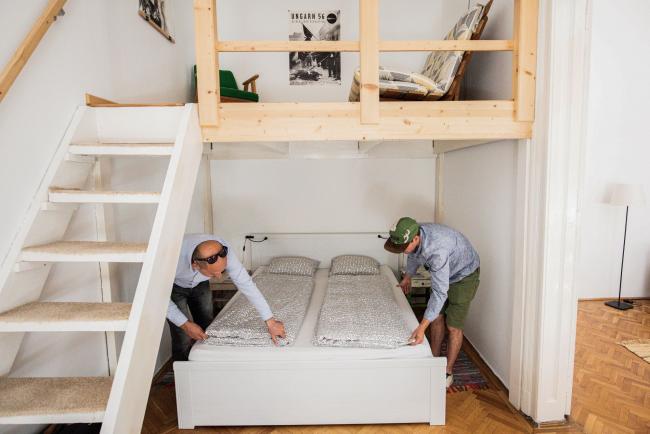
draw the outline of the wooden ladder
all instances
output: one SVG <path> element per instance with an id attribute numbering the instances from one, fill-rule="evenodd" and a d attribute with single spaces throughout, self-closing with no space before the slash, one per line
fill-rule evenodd
<path id="1" fill-rule="evenodd" d="M 102 423 L 102 433 L 140 433 L 177 261 L 202 153 L 202 146 L 196 105 L 190 104 L 180 107 L 78 108 L 43 179 L 27 215 L 0 269 L 0 424 Z M 107 377 L 22 377 L 11 374 L 18 368 L 14 364 L 25 334 L 40 332 L 107 332 L 107 354 L 112 341 L 114 357 Z M 134 298 L 129 303 L 113 302 L 109 291 L 99 302 L 61 301 L 41 301 L 42 292 L 54 263 L 70 263 L 65 270 L 73 278 L 75 265 L 98 262 L 102 271 L 111 263 L 142 263 Z M 77 209 L 85 205 L 101 207 L 107 204 L 153 204 L 157 206 L 148 243 L 119 241 L 98 233 L 97 241 L 66 240 L 65 234 Z M 168 157 L 169 161 L 161 191 L 113 191 L 87 187 L 107 158 L 136 157 Z M 115 353 L 114 332 L 124 332 L 119 359 Z"/>

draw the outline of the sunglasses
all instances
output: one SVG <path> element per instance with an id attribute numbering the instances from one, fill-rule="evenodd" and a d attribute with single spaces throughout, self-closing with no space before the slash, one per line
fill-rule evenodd
<path id="1" fill-rule="evenodd" d="M 205 258 L 195 258 L 195 261 L 207 262 L 209 265 L 216 263 L 220 257 L 223 258 L 227 257 L 228 251 L 228 247 L 223 245 L 221 250 L 215 254 L 209 257 Z"/>

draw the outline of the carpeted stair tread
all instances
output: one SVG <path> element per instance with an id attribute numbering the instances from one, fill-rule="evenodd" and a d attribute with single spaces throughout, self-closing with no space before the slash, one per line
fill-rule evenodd
<path id="1" fill-rule="evenodd" d="M 109 397 L 112 381 L 111 377 L 71 377 L 67 378 L 0 378 L 0 423 L 3 423 L 3 418 L 35 416 L 35 420 L 47 420 L 47 416 L 66 414 L 94 414 L 104 411 Z"/>

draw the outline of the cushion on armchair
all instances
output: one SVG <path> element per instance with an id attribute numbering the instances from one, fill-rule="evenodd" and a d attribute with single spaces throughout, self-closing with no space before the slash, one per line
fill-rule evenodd
<path id="1" fill-rule="evenodd" d="M 422 74 L 428 77 L 434 81 L 439 89 L 439 96 L 444 95 L 449 89 L 459 67 L 463 57 L 464 51 L 435 51 L 430 53 L 425 64 Z M 446 35 L 445 40 L 470 40 L 482 16 L 483 5 L 477 4 L 458 20 L 454 27 Z"/>
<path id="2" fill-rule="evenodd" d="M 380 95 L 385 98 L 405 99 L 422 100 L 429 92 L 435 88 L 435 83 L 427 77 L 417 73 L 407 73 L 380 67 L 379 74 L 379 83 Z M 360 83 L 360 70 L 356 69 L 354 75 L 349 97 L 349 101 L 359 101 Z"/>

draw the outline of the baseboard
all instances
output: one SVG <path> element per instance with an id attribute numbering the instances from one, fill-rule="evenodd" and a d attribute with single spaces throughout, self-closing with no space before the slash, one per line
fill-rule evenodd
<path id="1" fill-rule="evenodd" d="M 619 297 L 616 296 L 612 296 L 614 297 L 594 298 L 579 298 L 578 300 L 579 302 L 596 301 L 601 301 L 605 302 L 606 301 L 615 300 Z M 650 297 L 621 297 L 621 300 L 650 300 Z"/>
<path id="2" fill-rule="evenodd" d="M 464 335 L 463 344 L 463 348 L 468 356 L 477 366 L 481 372 L 492 385 L 503 392 L 508 395 L 509 391 L 500 377 L 496 374 L 494 370 L 472 343 Z"/>

